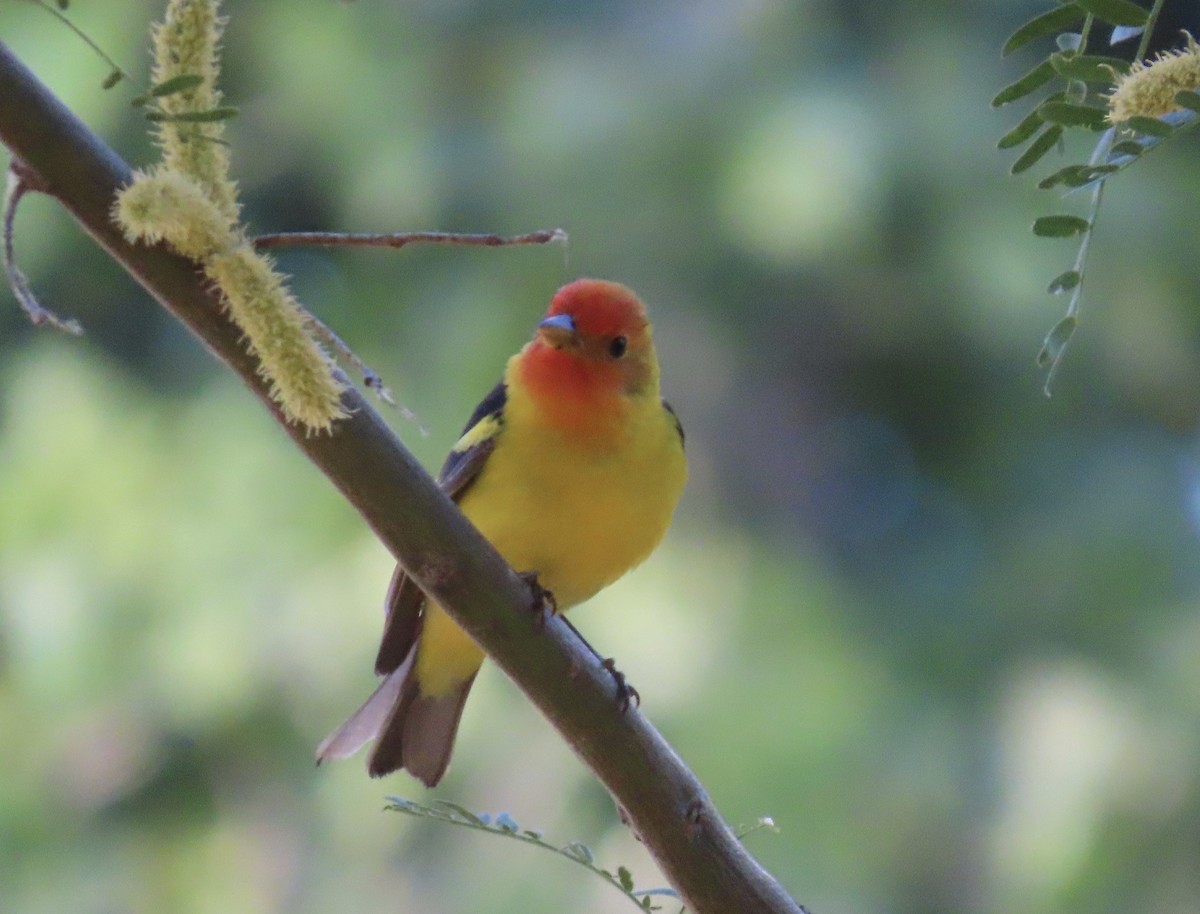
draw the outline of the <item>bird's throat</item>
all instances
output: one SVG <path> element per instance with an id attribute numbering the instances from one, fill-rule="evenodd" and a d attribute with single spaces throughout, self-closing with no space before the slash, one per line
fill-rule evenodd
<path id="1" fill-rule="evenodd" d="M 613 364 L 583 358 L 569 350 L 554 348 L 535 339 L 518 355 L 510 367 L 513 385 L 528 396 L 531 405 L 543 422 L 582 444 L 600 445 L 618 435 L 628 411 L 627 399 L 622 392 L 622 379 Z"/>

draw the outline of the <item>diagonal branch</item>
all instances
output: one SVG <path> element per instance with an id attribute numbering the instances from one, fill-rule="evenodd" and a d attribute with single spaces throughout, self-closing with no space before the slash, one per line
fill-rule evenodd
<path id="1" fill-rule="evenodd" d="M 0 140 L 38 175 L 43 185 L 102 247 L 243 380 L 299 447 L 357 509 L 377 535 L 431 597 L 441 603 L 533 701 L 616 798 L 671 883 L 697 914 L 799 914 L 802 910 L 748 854 L 714 808 L 701 784 L 638 710 L 618 711 L 612 678 L 559 619 L 538 626 L 526 586 L 438 488 L 361 395 L 349 388 L 341 400 L 351 417 L 335 423 L 331 434 L 306 436 L 302 429 L 285 424 L 237 330 L 223 315 L 219 302 L 190 262 L 160 247 L 130 246 L 108 217 L 116 190 L 130 180 L 130 167 L 71 113 L 0 42 Z"/>

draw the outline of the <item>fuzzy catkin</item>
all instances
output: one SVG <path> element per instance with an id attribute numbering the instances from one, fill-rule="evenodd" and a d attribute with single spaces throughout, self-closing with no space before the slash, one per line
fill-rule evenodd
<path id="1" fill-rule="evenodd" d="M 220 288 L 234 322 L 245 331 L 250 349 L 261 362 L 260 372 L 271 384 L 271 394 L 289 417 L 316 431 L 328 431 L 333 420 L 348 416 L 340 404 L 342 388 L 333 375 L 331 361 L 311 337 L 308 319 L 268 259 L 254 251 L 247 241 L 207 258 L 204 263 L 205 274 Z"/>
<path id="2" fill-rule="evenodd" d="M 335 374 L 333 363 L 312 334 L 312 319 L 296 301 L 270 259 L 255 252 L 239 222 L 236 186 L 229 176 L 229 159 L 221 122 L 173 121 L 159 121 L 155 135 L 164 155 L 161 162 L 147 172 L 136 172 L 133 181 L 117 195 L 112 215 L 131 242 L 165 242 L 175 251 L 200 263 L 218 289 L 233 321 L 244 333 L 248 350 L 260 360 L 259 373 L 270 383 L 269 391 L 289 422 L 299 422 L 314 431 L 329 431 L 334 421 L 348 415 L 340 403 L 344 385 Z M 218 15 L 219 0 L 170 0 L 164 21 L 153 29 L 155 86 L 183 76 L 199 77 L 199 85 L 157 98 L 164 115 L 174 116 L 209 112 L 220 103 L 218 42 L 225 20 Z"/>
<path id="3" fill-rule="evenodd" d="M 1120 77 L 1108 98 L 1109 111 L 1108 120 L 1116 125 L 1135 116 L 1158 118 L 1179 109 L 1174 96 L 1181 91 L 1193 91 L 1200 87 L 1200 46 L 1190 34 L 1185 33 L 1188 45 L 1184 49 L 1164 52 L 1151 61 L 1139 61 L 1133 64 L 1128 73 Z"/>
<path id="4" fill-rule="evenodd" d="M 157 102 L 166 115 L 194 114 L 212 110 L 220 104 L 222 96 L 217 86 L 219 71 L 219 42 L 226 20 L 218 15 L 219 3 L 214 0 L 170 0 L 163 21 L 154 27 L 152 37 L 154 52 L 153 81 L 156 86 L 183 75 L 199 76 L 202 82 L 194 88 L 164 96 Z M 236 186 L 229 176 L 230 159 L 227 147 L 221 142 L 224 132 L 224 122 L 172 122 L 168 120 L 156 125 L 158 142 L 163 151 L 163 164 L 167 169 L 188 174 L 203 186 L 212 200 L 232 224 L 239 220 Z"/>
<path id="5" fill-rule="evenodd" d="M 121 192 L 114 207 L 114 217 L 131 243 L 139 241 L 150 243 L 164 241 L 180 254 L 200 261 L 237 244 L 239 237 L 224 215 L 196 181 L 186 174 L 159 166 L 148 172 L 135 172 L 133 182 Z"/>

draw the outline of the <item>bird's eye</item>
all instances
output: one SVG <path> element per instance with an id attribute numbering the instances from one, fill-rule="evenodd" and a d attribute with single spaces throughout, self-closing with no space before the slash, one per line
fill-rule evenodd
<path id="1" fill-rule="evenodd" d="M 628 342 L 626 336 L 618 336 L 612 340 L 609 346 L 609 353 L 612 358 L 617 359 L 623 357 L 627 350 Z"/>

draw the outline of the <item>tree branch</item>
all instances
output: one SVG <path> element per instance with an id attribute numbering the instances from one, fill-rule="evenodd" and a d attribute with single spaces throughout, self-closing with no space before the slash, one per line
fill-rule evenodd
<path id="1" fill-rule="evenodd" d="M 419 243 L 452 246 L 480 246 L 493 247 L 566 243 L 568 236 L 563 229 L 551 229 L 510 236 L 494 234 L 473 234 L 436 231 L 423 231 L 398 233 L 293 232 L 258 235 L 251 240 L 257 249 L 303 246 L 347 247 L 388 247 L 398 249 L 413 243 Z"/>
<path id="2" fill-rule="evenodd" d="M 357 509 L 377 535 L 428 594 L 446 608 L 548 718 L 619 802 L 667 877 L 697 914 L 768 914 L 803 911 L 742 847 L 710 802 L 702 785 L 637 710 L 618 711 L 613 680 L 560 619 L 553 619 L 541 630 L 535 620 L 529 590 L 441 491 L 361 395 L 349 388 L 341 400 L 351 417 L 335 423 L 331 434 L 310 436 L 285 423 L 217 297 L 190 262 L 162 248 L 128 245 L 109 217 L 116 190 L 130 181 L 130 167 L 71 113 L 0 42 L 0 140 L 38 175 L 42 184 L 102 247 L 244 381 L 303 451 Z"/>

